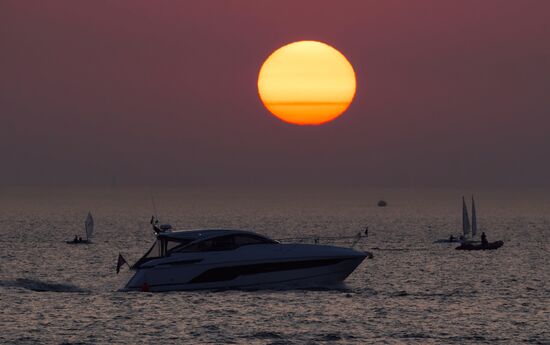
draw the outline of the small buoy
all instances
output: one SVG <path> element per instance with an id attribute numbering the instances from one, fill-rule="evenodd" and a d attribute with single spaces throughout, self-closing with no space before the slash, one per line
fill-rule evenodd
<path id="1" fill-rule="evenodd" d="M 147 282 L 144 282 L 141 289 L 142 292 L 149 292 L 149 284 L 148 286 Z"/>

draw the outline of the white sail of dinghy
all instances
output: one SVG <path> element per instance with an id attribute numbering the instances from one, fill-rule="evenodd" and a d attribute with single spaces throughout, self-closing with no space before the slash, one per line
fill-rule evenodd
<path id="1" fill-rule="evenodd" d="M 94 221 L 92 216 L 90 212 L 89 212 L 85 221 L 86 240 L 89 241 L 91 238 L 93 233 L 94 227 Z"/>
<path id="2" fill-rule="evenodd" d="M 462 198 L 463 202 L 463 210 L 462 214 L 463 222 L 463 235 L 466 239 L 469 236 L 470 232 L 470 222 L 469 220 L 467 208 L 465 202 L 464 197 Z"/>
<path id="3" fill-rule="evenodd" d="M 473 196 L 472 197 L 472 222 L 471 227 L 472 233 L 472 237 L 476 236 L 477 232 L 477 220 L 476 213 L 475 204 Z"/>

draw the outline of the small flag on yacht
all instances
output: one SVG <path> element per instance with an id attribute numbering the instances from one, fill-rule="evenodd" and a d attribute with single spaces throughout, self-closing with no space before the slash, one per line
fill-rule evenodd
<path id="1" fill-rule="evenodd" d="M 123 258 L 123 256 L 119 253 L 118 259 L 117 262 L 116 273 L 118 274 L 122 265 L 126 264 L 128 265 L 127 261 Z"/>

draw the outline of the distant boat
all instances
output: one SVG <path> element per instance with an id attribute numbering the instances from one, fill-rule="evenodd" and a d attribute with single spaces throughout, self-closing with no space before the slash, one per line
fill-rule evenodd
<path id="1" fill-rule="evenodd" d="M 91 243 L 91 238 L 93 234 L 94 228 L 94 221 L 92 216 L 90 212 L 88 212 L 88 214 L 85 220 L 84 225 L 86 237 L 87 238 L 83 239 L 75 235 L 75 238 L 71 241 L 66 241 L 67 244 L 87 244 Z"/>
<path id="2" fill-rule="evenodd" d="M 387 202 L 384 200 L 379 200 L 377 204 L 378 207 L 385 207 L 387 206 Z"/>
<path id="3" fill-rule="evenodd" d="M 480 244 L 474 244 L 470 242 L 466 242 L 455 248 L 457 250 L 494 250 L 499 248 L 503 246 L 504 242 L 502 241 L 494 241 L 496 242 L 487 243 L 486 245 Z"/>
<path id="4" fill-rule="evenodd" d="M 468 242 L 472 242 L 474 237 L 477 233 L 477 218 L 474 199 L 472 195 L 472 220 L 470 224 L 470 220 L 466 203 L 464 197 L 462 197 L 463 204 L 462 211 L 462 236 L 456 236 L 452 235 L 447 239 L 442 239 L 434 241 L 434 243 L 450 243 L 461 242 L 459 243 Z"/>
<path id="5" fill-rule="evenodd" d="M 471 236 L 469 239 L 470 231 L 470 223 L 468 217 L 465 201 L 463 196 L 463 241 L 461 241 L 461 245 L 454 249 L 461 250 L 492 250 L 497 249 L 503 246 L 504 242 L 502 241 L 497 241 L 489 243 L 479 243 L 479 241 L 475 241 L 473 240 L 477 233 L 477 218 L 476 214 L 475 201 L 472 195 L 472 213 L 471 232 Z"/>

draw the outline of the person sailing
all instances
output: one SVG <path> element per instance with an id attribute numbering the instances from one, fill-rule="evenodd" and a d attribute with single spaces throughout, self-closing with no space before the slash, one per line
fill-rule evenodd
<path id="1" fill-rule="evenodd" d="M 75 235 L 75 236 L 73 240 L 74 243 L 77 243 L 78 242 L 78 238 L 76 234 Z"/>
<path id="2" fill-rule="evenodd" d="M 488 244 L 488 242 L 486 234 L 483 232 L 482 231 L 481 238 L 481 242 L 482 246 L 487 246 Z"/>

